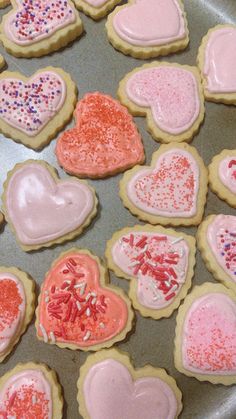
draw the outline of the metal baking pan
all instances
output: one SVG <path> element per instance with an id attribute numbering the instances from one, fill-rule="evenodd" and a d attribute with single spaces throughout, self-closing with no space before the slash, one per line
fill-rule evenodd
<path id="1" fill-rule="evenodd" d="M 181 419 L 236 419 L 236 407 L 235 386 L 227 387 L 199 382 L 193 378 L 189 378 L 177 372 L 173 362 L 173 346 L 176 312 L 170 318 L 157 321 L 142 317 L 136 312 L 136 327 L 128 339 L 116 346 L 130 353 L 137 368 L 151 362 L 153 366 L 165 368 L 176 380 L 183 393 L 184 408 L 181 415 Z M 115 97 L 118 84 L 125 74 L 145 62 L 124 55 L 114 50 L 107 40 L 105 28 L 106 18 L 96 23 L 81 13 L 85 31 L 83 36 L 61 51 L 36 59 L 18 59 L 9 55 L 0 46 L 0 53 L 5 57 L 9 70 L 21 72 L 29 76 L 40 68 L 50 65 L 61 67 L 69 73 L 78 85 L 80 99 L 86 92 L 99 90 Z M 63 251 L 75 245 L 81 248 L 88 248 L 103 258 L 106 242 L 116 230 L 126 226 L 133 226 L 139 221 L 123 207 L 118 195 L 118 185 L 121 174 L 106 180 L 88 181 L 96 189 L 100 202 L 100 211 L 94 222 L 78 239 L 66 244 L 28 254 L 23 253 L 17 243 L 7 224 L 0 236 L 0 264 L 18 267 L 30 273 L 37 282 L 37 292 L 53 260 Z M 65 404 L 64 411 L 64 419 L 80 419 L 76 398 L 77 392 L 76 384 L 80 368 L 88 354 L 48 345 L 37 340 L 34 324 L 31 325 L 11 354 L 0 366 L 0 376 L 20 362 L 35 361 L 46 363 L 56 371 L 64 391 Z M 185 5 L 190 33 L 190 45 L 184 52 L 167 56 L 161 59 L 184 64 L 195 65 L 197 52 L 201 39 L 210 27 L 220 23 L 236 23 L 236 0 L 186 0 Z M 198 150 L 207 165 L 212 157 L 224 148 L 232 148 L 236 146 L 236 107 L 218 104 L 206 103 L 206 114 L 204 124 L 192 143 Z M 57 168 L 62 179 L 68 176 L 59 168 L 54 154 L 55 140 L 40 152 L 33 151 L 0 135 L 0 193 L 8 170 L 12 169 L 15 163 L 30 159 L 44 159 Z M 146 163 L 150 163 L 151 155 L 159 146 L 147 132 L 144 118 L 135 118 L 142 136 L 146 153 Z M 209 191 L 205 215 L 215 213 L 236 214 L 234 210 Z M 207 270 L 198 251 L 193 284 L 200 284 L 206 281 L 216 282 Z M 127 290 L 129 284 L 123 280 L 119 280 L 111 273 L 111 282 Z M 181 230 L 194 235 L 197 230 L 193 228 L 178 228 Z M 7 8 L 0 12 L 2 16 Z"/>

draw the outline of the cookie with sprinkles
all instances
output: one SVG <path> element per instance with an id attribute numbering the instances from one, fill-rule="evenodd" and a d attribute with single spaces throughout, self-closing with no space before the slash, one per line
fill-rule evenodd
<path id="1" fill-rule="evenodd" d="M 201 381 L 208 381 L 214 384 L 220 384 L 229 385 L 236 384 L 236 330 L 235 326 L 236 320 L 236 298 L 235 293 L 220 284 L 206 283 L 200 286 L 196 286 L 186 298 L 179 309 L 176 320 L 176 329 L 174 359 L 177 370 L 188 376 L 196 378 Z"/>
<path id="2" fill-rule="evenodd" d="M 130 284 L 129 296 L 135 309 L 139 310 L 144 317 L 151 317 L 155 319 L 159 319 L 163 317 L 169 317 L 175 309 L 179 306 L 180 302 L 186 295 L 188 290 L 191 286 L 191 280 L 194 274 L 195 256 L 195 238 L 182 233 L 178 233 L 171 229 L 166 229 L 160 226 L 156 227 L 149 225 L 131 227 L 127 227 L 115 233 L 111 239 L 107 242 L 106 251 L 106 257 L 108 262 L 108 266 L 118 277 L 125 278 L 131 281 Z"/>
<path id="3" fill-rule="evenodd" d="M 218 215 L 209 215 L 200 225 L 197 234 L 197 243 L 207 267 L 217 280 L 221 281 L 226 286 L 236 292 L 236 216 L 220 214 Z"/>
<path id="4" fill-rule="evenodd" d="M 156 61 L 137 68 L 127 74 L 120 82 L 117 94 L 122 104 L 125 105 L 134 116 L 145 116 L 147 121 L 147 128 L 155 140 L 164 143 L 190 141 L 197 132 L 204 118 L 204 98 L 201 83 L 200 75 L 197 67 Z"/>
<path id="5" fill-rule="evenodd" d="M 173 143 L 166 145 L 161 145 L 158 150 L 152 157 L 152 161 L 150 166 L 137 166 L 126 172 L 120 182 L 120 196 L 123 202 L 124 206 L 130 210 L 132 214 L 137 215 L 139 219 L 146 221 L 152 224 L 158 224 L 178 226 L 183 225 L 187 226 L 192 225 L 198 225 L 201 221 L 204 212 L 204 208 L 206 201 L 208 178 L 208 174 L 203 161 L 196 149 L 185 143 Z"/>
<path id="6" fill-rule="evenodd" d="M 0 74 L 0 130 L 3 134 L 17 142 L 20 142 L 26 146 L 36 150 L 46 146 L 67 123 L 71 119 L 77 99 L 77 88 L 75 84 L 68 73 L 59 68 L 47 67 L 37 71 L 34 75 L 28 78 L 19 73 L 6 71 Z"/>
<path id="7" fill-rule="evenodd" d="M 220 198 L 224 200 L 230 205 L 236 209 L 236 149 L 232 150 L 224 150 L 213 158 L 211 163 L 209 166 L 209 184 L 212 191 L 216 193 Z"/>
<path id="8" fill-rule="evenodd" d="M 6 267 L 0 266 L 0 361 L 1 363 L 12 350 L 19 340 L 21 336 L 25 331 L 33 316 L 35 307 L 35 296 L 34 292 L 35 284 L 31 277 L 23 271 L 13 267 Z"/>
<path id="9" fill-rule="evenodd" d="M 142 419 L 146 417 L 149 419 L 166 418 L 171 419 L 177 419 L 182 409 L 182 395 L 174 379 L 166 373 L 164 369 L 151 367 L 151 365 L 147 365 L 139 369 L 135 369 L 128 354 L 116 349 L 104 350 L 88 356 L 85 363 L 80 369 L 80 375 L 77 384 L 78 390 L 78 394 L 77 398 L 79 406 L 79 412 L 84 419 L 103 418 Z"/>
<path id="10" fill-rule="evenodd" d="M 56 170 L 46 162 L 37 160 L 28 160 L 22 163 L 16 164 L 14 168 L 7 174 L 7 178 L 4 184 L 4 190 L 2 198 L 5 217 L 10 226 L 12 231 L 16 236 L 17 241 L 23 250 L 27 252 L 71 240 L 80 235 L 84 229 L 88 226 L 97 213 L 97 203 L 98 203 L 94 189 L 85 181 L 70 177 L 70 179 L 60 180 Z"/>
<path id="11" fill-rule="evenodd" d="M 121 0 L 74 0 L 75 6 L 76 4 L 77 9 L 82 11 L 93 19 L 98 20 L 107 15 L 110 10 L 114 8 L 117 4 L 121 2 Z"/>
<path id="12" fill-rule="evenodd" d="M 95 351 L 105 347 L 110 347 L 116 342 L 123 340 L 132 327 L 133 316 L 130 301 L 122 290 L 109 284 L 108 271 L 98 258 L 87 250 L 74 248 L 63 253 L 54 262 L 46 276 L 41 288 L 38 307 L 36 311 L 36 323 L 37 337 L 46 343 L 55 344 L 62 348 L 79 349 L 85 351 Z"/>
<path id="13" fill-rule="evenodd" d="M 0 416 L 4 419 L 36 418 L 39 419 L 62 419 L 63 415 L 63 402 L 62 391 L 55 372 L 47 367 L 45 364 L 38 364 L 31 362 L 24 364 L 17 364 L 15 367 L 0 378 Z"/>
<path id="14" fill-rule="evenodd" d="M 27 58 L 43 56 L 64 47 L 81 35 L 83 28 L 81 19 L 71 0 L 39 0 L 36 2 L 32 0 L 11 0 L 13 9 L 3 17 L 0 27 L 0 38 L 3 45 L 7 52 L 17 57 L 23 57 Z"/>

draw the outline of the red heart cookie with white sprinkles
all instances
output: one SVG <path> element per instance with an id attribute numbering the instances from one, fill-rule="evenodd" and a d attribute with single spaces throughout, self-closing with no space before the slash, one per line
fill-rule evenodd
<path id="1" fill-rule="evenodd" d="M 171 145 L 164 145 L 160 146 L 159 150 L 153 154 L 151 167 L 146 167 L 138 166 L 126 172 L 120 183 L 120 195 L 125 206 L 142 220 L 146 220 L 152 224 L 189 225 L 196 225 L 200 223 L 203 213 L 206 200 L 207 186 L 207 172 L 203 161 L 194 148 L 187 145 L 175 143 Z"/>
<path id="2" fill-rule="evenodd" d="M 119 173 L 135 165 L 144 161 L 144 152 L 141 138 L 131 116 L 126 109 L 118 101 L 107 95 L 97 92 L 87 94 L 77 105 L 75 112 L 76 123 L 76 127 L 64 132 L 57 142 L 56 153 L 59 164 L 63 167 L 66 172 L 82 177 L 101 178 Z"/>
<path id="3" fill-rule="evenodd" d="M 116 288 L 110 285 L 106 285 L 108 282 L 108 273 L 97 258 L 85 250 L 72 249 L 61 255 L 54 263 L 52 267 L 47 274 L 42 286 L 37 313 L 37 319 L 36 323 L 37 335 L 39 339 L 63 347 L 68 347 L 72 349 L 91 350 L 97 350 L 103 347 L 110 347 L 113 343 L 124 339 L 127 333 L 132 327 L 133 314 L 130 307 L 130 302 L 122 290 Z"/>
<path id="4" fill-rule="evenodd" d="M 15 368 L 8 372 L 0 378 L 0 419 L 62 419 L 63 400 L 60 385 L 57 380 L 55 372 L 49 369 L 46 365 L 30 362 L 26 364 L 17 364 Z"/>
<path id="5" fill-rule="evenodd" d="M 173 230 L 146 225 L 144 226 L 136 226 L 132 228 L 127 227 L 115 233 L 110 241 L 108 241 L 106 249 L 106 256 L 109 268 L 113 270 L 117 276 L 131 280 L 129 295 L 135 308 L 139 310 L 143 316 L 148 316 L 158 319 L 164 317 L 169 317 L 175 308 L 177 308 L 180 302 L 185 296 L 191 285 L 191 279 L 193 275 L 193 269 L 195 262 L 195 239 L 182 233 L 177 233 Z"/>
<path id="6" fill-rule="evenodd" d="M 34 2 L 30 0 L 13 0 L 12 3 L 13 8 L 10 12 L 3 16 L 2 22 L 0 26 L 1 40 L 7 51 L 17 57 L 38 57 L 61 48 L 78 37 L 81 33 L 83 29 L 82 23 L 80 19 L 79 14 L 70 0 L 65 0 L 61 1 L 55 0 L 38 0 Z"/>
<path id="7" fill-rule="evenodd" d="M 177 318 L 175 345 L 175 365 L 178 370 L 188 376 L 193 376 L 201 381 L 209 381 L 214 384 L 222 384 L 227 385 L 236 384 L 236 296 L 232 291 L 219 284 L 206 283 L 196 287 L 186 298 L 178 313 Z"/>

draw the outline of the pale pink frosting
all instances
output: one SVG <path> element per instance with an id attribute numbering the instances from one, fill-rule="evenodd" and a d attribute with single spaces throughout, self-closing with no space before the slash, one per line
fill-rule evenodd
<path id="1" fill-rule="evenodd" d="M 61 108 L 64 103 L 66 95 L 66 85 L 64 81 L 56 72 L 48 71 L 43 71 L 32 77 L 26 82 L 13 78 L 4 78 L 0 80 L 0 117 L 10 125 L 31 137 L 37 135 L 42 129 L 55 115 Z"/>
<path id="2" fill-rule="evenodd" d="M 182 358 L 184 368 L 195 373 L 206 374 L 228 375 L 236 373 L 236 304 L 230 297 L 222 293 L 209 293 L 195 300 L 191 307 L 188 311 L 183 326 L 183 335 Z"/>
<path id="3" fill-rule="evenodd" d="M 130 44 L 137 46 L 156 46 L 170 43 L 183 38 L 186 36 L 185 24 L 184 20 L 183 13 L 177 0 L 136 0 L 131 6 L 129 5 L 116 13 L 113 19 L 113 26 L 119 37 Z"/>
<path id="4" fill-rule="evenodd" d="M 187 244 L 181 236 L 177 237 L 158 233 L 138 232 L 131 230 L 129 233 L 121 237 L 112 247 L 112 257 L 115 264 L 124 272 L 130 276 L 136 278 L 138 282 L 137 291 L 137 298 L 140 304 L 151 309 L 159 309 L 170 305 L 181 290 L 182 286 L 185 282 L 188 265 L 189 248 Z M 163 281 L 164 276 L 167 278 Z"/>
<path id="5" fill-rule="evenodd" d="M 6 208 L 11 222 L 21 243 L 28 245 L 41 244 L 58 238 L 76 229 L 84 223 L 94 206 L 94 201 L 93 194 L 87 185 L 75 179 L 67 180 L 56 183 L 48 170 L 43 166 L 37 163 L 29 163 L 22 166 L 15 171 L 9 180 L 6 192 Z"/>
<path id="6" fill-rule="evenodd" d="M 199 186 L 199 168 L 197 163 L 193 156 L 185 150 L 174 148 L 160 155 L 157 161 L 154 169 L 140 169 L 131 179 L 127 184 L 126 189 L 129 200 L 138 208 L 147 213 L 158 216 L 171 217 L 191 217 L 196 214 L 197 208 L 197 198 Z"/>
<path id="7" fill-rule="evenodd" d="M 57 31 L 74 22 L 76 18 L 75 14 L 75 10 L 73 6 L 71 6 L 67 0 L 60 1 L 58 0 L 40 0 L 36 1 L 26 0 L 15 0 L 19 8 L 14 12 L 9 14 L 9 16 L 4 23 L 4 31 L 7 38 L 18 45 L 29 45 L 49 37 Z"/>
<path id="8" fill-rule="evenodd" d="M 17 277 L 7 272 L 3 272 L 5 273 L 0 273 L 0 281 L 9 280 L 14 282 L 16 286 L 18 295 L 22 301 L 18 307 L 18 314 L 16 318 L 9 325 L 9 323 L 2 312 L 0 312 L 0 356 L 5 353 L 21 327 L 22 323 L 24 319 L 26 302 L 25 297 L 24 289 L 21 283 Z M 0 306 L 1 304 L 1 298 L 7 298 L 7 295 L 0 295 Z"/>
<path id="9" fill-rule="evenodd" d="M 158 377 L 144 377 L 133 381 L 129 371 L 123 364 L 113 359 L 107 359 L 92 366 L 85 377 L 83 391 L 87 410 L 91 419 L 145 419 L 174 419 L 177 415 L 177 401 L 174 393 L 170 386 Z"/>
<path id="10" fill-rule="evenodd" d="M 151 108 L 153 118 L 158 127 L 167 132 L 173 134 L 179 134 L 189 129 L 193 124 L 199 115 L 200 107 L 199 95 L 197 82 L 192 72 L 180 67 L 166 66 L 155 67 L 147 68 L 133 74 L 128 80 L 126 86 L 126 92 L 130 100 L 139 106 Z"/>
<path id="11" fill-rule="evenodd" d="M 211 250 L 213 252 L 214 256 L 219 264 L 228 275 L 232 281 L 236 282 L 236 216 L 226 215 L 216 215 L 213 220 L 209 225 L 207 231 L 207 240 Z"/>
<path id="12" fill-rule="evenodd" d="M 236 154 L 235 152 L 235 156 L 228 156 L 222 160 L 221 161 L 220 160 L 218 173 L 221 181 L 232 193 L 236 194 Z"/>
<path id="13" fill-rule="evenodd" d="M 204 74 L 207 80 L 207 88 L 210 92 L 217 93 L 231 93 L 236 92 L 236 47 L 235 49 L 236 41 L 236 28 L 230 27 L 215 30 L 210 34 L 205 51 Z"/>
<path id="14" fill-rule="evenodd" d="M 104 4 L 108 2 L 108 0 L 86 0 L 84 1 L 93 7 L 100 7 L 104 5 Z"/>
<path id="15" fill-rule="evenodd" d="M 7 418 L 23 419 L 22 411 L 25 407 L 25 418 L 50 419 L 53 417 L 52 410 L 51 388 L 43 373 L 39 370 L 31 369 L 20 372 L 10 377 L 5 384 L 0 394 L 0 410 L 7 413 Z M 29 397 L 32 399 L 30 404 Z"/>

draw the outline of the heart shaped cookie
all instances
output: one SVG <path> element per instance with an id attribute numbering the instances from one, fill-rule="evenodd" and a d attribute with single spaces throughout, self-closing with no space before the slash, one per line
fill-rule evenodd
<path id="1" fill-rule="evenodd" d="M 49 143 L 70 119 L 72 115 L 76 101 L 77 95 L 77 87 L 68 74 L 59 68 L 47 67 L 36 72 L 32 77 L 28 78 L 19 73 L 4 71 L 0 76 L 0 131 L 14 140 L 34 149 L 39 149 Z"/>
<path id="2" fill-rule="evenodd" d="M 98 20 L 107 15 L 110 10 L 114 8 L 117 4 L 121 2 L 121 0 L 74 0 L 75 5 L 78 10 L 82 10 L 86 15 L 90 16 L 93 20 Z"/>
<path id="3" fill-rule="evenodd" d="M 120 196 L 125 206 L 142 220 L 146 220 L 152 224 L 187 225 L 198 225 L 201 221 L 203 214 L 206 200 L 207 186 L 207 172 L 203 161 L 194 148 L 184 144 L 176 144 L 163 145 L 153 154 L 151 167 L 138 166 L 126 172 L 120 182 Z"/>
<path id="4" fill-rule="evenodd" d="M 186 48 L 189 42 L 187 24 L 184 8 L 181 0 L 129 0 L 128 4 L 123 6 L 117 7 L 109 16 L 106 25 L 107 32 L 109 40 L 114 47 L 125 54 L 138 58 L 148 58 L 155 57 L 159 55 L 165 55 Z"/>
<path id="5" fill-rule="evenodd" d="M 223 150 L 220 154 L 216 155 L 209 166 L 209 183 L 211 188 L 220 198 L 224 200 L 230 205 L 236 208 L 236 150 Z"/>
<path id="6" fill-rule="evenodd" d="M 8 268 L 0 266 L 0 362 L 2 362 L 11 351 L 16 344 L 30 322 L 34 313 L 34 302 L 35 298 L 34 291 L 35 286 L 33 280 L 24 272 L 16 268 Z"/>
<path id="7" fill-rule="evenodd" d="M 112 346 L 115 342 L 123 340 L 132 326 L 133 314 L 129 300 L 123 291 L 107 284 L 109 279 L 107 271 L 101 264 L 98 258 L 94 256 L 86 250 L 72 249 L 60 255 L 60 256 L 53 264 L 46 277 L 42 286 L 37 313 L 36 327 L 38 338 L 52 344 L 56 344 L 62 348 L 67 347 L 71 349 L 94 350 Z"/>
<path id="8" fill-rule="evenodd" d="M 147 225 L 143 226 L 136 226 L 132 228 L 127 227 L 115 233 L 110 241 L 108 241 L 106 248 L 106 256 L 109 268 L 113 270 L 117 276 L 131 280 L 129 295 L 135 308 L 139 310 L 144 317 L 148 316 L 158 319 L 164 317 L 169 317 L 178 306 L 190 287 L 195 261 L 195 238 L 183 234 L 177 233 L 173 230 Z"/>
<path id="9" fill-rule="evenodd" d="M 141 138 L 131 116 L 130 116 L 125 107 L 121 106 L 120 103 L 111 97 L 98 92 L 87 94 L 78 104 L 75 111 L 76 127 L 64 132 L 57 142 L 56 150 L 56 154 L 59 164 L 63 167 L 66 172 L 78 176 L 94 178 L 101 178 L 121 172 L 135 165 L 144 161 L 144 153 Z"/>
<path id="10" fill-rule="evenodd" d="M 135 69 L 126 75 L 120 82 L 118 92 L 118 96 L 120 100 L 130 111 L 133 115 L 140 116 L 146 116 L 148 128 L 155 140 L 166 143 L 173 142 L 190 141 L 197 131 L 204 118 L 204 97 L 202 91 L 200 76 L 197 67 L 161 62 L 154 62 Z"/>
<path id="11" fill-rule="evenodd" d="M 61 392 L 61 388 L 57 380 L 55 372 L 49 369 L 46 365 L 29 362 L 26 364 L 19 364 L 12 370 L 8 372 L 0 378 L 0 414 L 1 418 L 6 419 L 34 418 L 41 419 L 62 419 L 63 400 Z"/>
<path id="12" fill-rule="evenodd" d="M 178 370 L 188 376 L 193 376 L 201 381 L 209 381 L 214 384 L 220 383 L 226 385 L 236 384 L 236 298 L 234 293 L 223 286 L 218 284 L 204 283 L 205 284 L 194 288 L 190 295 L 187 296 L 177 315 L 177 320 L 175 344 L 175 365 Z"/>
<path id="13" fill-rule="evenodd" d="M 142 419 L 146 417 L 150 419 L 163 418 L 176 419 L 182 410 L 181 393 L 176 384 L 175 380 L 162 369 L 158 368 L 154 368 L 148 365 L 141 369 L 135 370 L 132 365 L 128 355 L 115 349 L 100 352 L 89 356 L 80 370 L 80 377 L 77 384 L 78 388 L 78 395 L 79 411 L 82 417 L 92 419 L 112 418 L 115 419 Z"/>
<path id="14" fill-rule="evenodd" d="M 57 172 L 46 162 L 34 160 L 30 160 L 16 165 L 14 169 L 10 172 L 4 185 L 3 202 L 3 206 L 6 220 L 10 223 L 11 228 L 16 235 L 17 239 L 23 250 L 28 251 L 44 247 L 48 247 L 56 243 L 60 243 L 78 236 L 89 223 L 96 214 L 97 208 L 97 201 L 94 190 L 84 181 L 80 181 L 74 178 L 62 181 L 58 179 Z"/>
<path id="15" fill-rule="evenodd" d="M 228 287 L 236 291 L 236 216 L 226 215 L 221 214 L 219 215 L 212 215 L 207 217 L 200 225 L 197 234 L 197 238 L 198 246 L 206 263 L 207 267 L 213 274 L 215 278 L 224 283 Z"/>
<path id="16" fill-rule="evenodd" d="M 38 57 L 60 49 L 75 39 L 81 34 L 83 27 L 78 12 L 75 8 L 73 3 L 69 0 L 58 1 L 50 0 L 37 0 L 37 3 L 30 0 L 12 0 L 12 4 L 13 8 L 10 12 L 3 16 L 2 22 L 0 26 L 1 40 L 7 52 L 17 57 Z"/>
<path id="17" fill-rule="evenodd" d="M 199 50 L 197 61 L 202 75 L 205 98 L 210 101 L 236 105 L 236 71 L 235 67 L 236 55 L 235 45 L 236 41 L 236 26 L 232 25 L 218 25 L 208 31 L 207 35 L 203 38 Z"/>

